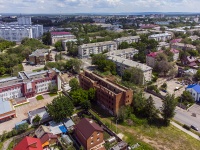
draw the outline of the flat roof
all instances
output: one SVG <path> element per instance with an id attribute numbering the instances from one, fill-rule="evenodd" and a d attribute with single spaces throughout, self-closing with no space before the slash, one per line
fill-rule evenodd
<path id="1" fill-rule="evenodd" d="M 130 36 L 126 37 L 123 37 L 115 39 L 115 41 L 127 40 L 134 39 L 140 39 L 140 36 Z"/>
<path id="2" fill-rule="evenodd" d="M 170 36 L 172 34 L 167 33 L 163 33 L 161 34 L 155 34 L 148 36 L 151 38 L 153 38 L 165 36 Z"/>
<path id="3" fill-rule="evenodd" d="M 3 114 L 14 110 L 14 109 L 10 101 L 4 100 L 2 99 L 4 98 L 0 98 L 0 114 Z"/>
<path id="4" fill-rule="evenodd" d="M 104 41 L 106 42 L 102 42 L 92 43 L 80 45 L 81 48 L 85 48 L 94 47 L 107 45 L 116 44 L 116 42 L 112 41 Z"/>
<path id="5" fill-rule="evenodd" d="M 138 52 L 138 50 L 133 48 L 129 48 L 125 49 L 121 49 L 114 51 L 112 51 L 107 53 L 106 52 L 107 56 L 112 55 L 118 55 L 123 54 L 134 53 Z"/>
<path id="6" fill-rule="evenodd" d="M 151 70 L 153 69 L 145 64 L 139 63 L 138 62 L 123 58 L 122 58 L 118 56 L 109 56 L 108 59 L 118 63 L 120 63 L 130 67 L 135 67 L 140 69 L 144 72 L 150 70 Z"/>

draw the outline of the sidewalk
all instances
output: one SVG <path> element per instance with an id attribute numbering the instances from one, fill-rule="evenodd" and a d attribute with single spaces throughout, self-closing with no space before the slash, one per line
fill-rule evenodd
<path id="1" fill-rule="evenodd" d="M 192 132 L 184 128 L 178 124 L 172 121 L 170 121 L 171 124 L 179 129 L 184 132 L 188 134 L 196 139 L 200 141 L 200 137 Z"/>

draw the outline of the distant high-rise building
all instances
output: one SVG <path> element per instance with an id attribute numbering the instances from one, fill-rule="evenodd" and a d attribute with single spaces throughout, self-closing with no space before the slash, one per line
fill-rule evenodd
<path id="1" fill-rule="evenodd" d="M 18 17 L 17 20 L 19 25 L 31 25 L 32 24 L 31 19 L 31 17 L 20 16 L 22 17 Z"/>

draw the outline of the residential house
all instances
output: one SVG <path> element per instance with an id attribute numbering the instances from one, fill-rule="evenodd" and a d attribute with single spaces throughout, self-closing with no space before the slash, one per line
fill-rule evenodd
<path id="1" fill-rule="evenodd" d="M 172 39 L 172 34 L 168 33 L 163 33 L 159 34 L 154 34 L 149 36 L 148 39 L 153 39 L 159 42 L 162 42 L 167 41 L 171 39 Z"/>
<path id="2" fill-rule="evenodd" d="M 138 54 L 139 51 L 137 49 L 131 48 L 126 48 L 128 49 L 123 49 L 115 51 L 108 52 L 107 55 L 108 56 L 112 56 L 112 55 L 121 57 L 127 59 L 131 59 L 132 60 L 134 55 Z"/>
<path id="3" fill-rule="evenodd" d="M 172 45 L 171 43 L 171 48 L 183 50 L 196 50 L 196 46 L 191 45 L 191 44 L 177 43 L 173 43 Z"/>
<path id="4" fill-rule="evenodd" d="M 37 138 L 41 138 L 44 134 L 49 133 L 51 133 L 48 127 L 48 126 L 41 125 L 35 130 L 35 134 Z"/>
<path id="5" fill-rule="evenodd" d="M 189 56 L 187 56 L 182 59 L 181 60 L 182 64 L 190 67 L 194 67 L 198 65 L 196 63 L 197 59 L 195 57 Z"/>
<path id="6" fill-rule="evenodd" d="M 53 135 L 52 133 L 45 133 L 40 139 L 40 140 L 42 144 L 43 149 L 44 147 L 48 147 L 56 144 L 58 140 L 58 139 L 57 135 Z"/>
<path id="7" fill-rule="evenodd" d="M 118 38 L 114 40 L 117 44 L 118 47 L 122 42 L 127 42 L 128 44 L 135 43 L 140 41 L 140 36 L 127 36 L 129 37 L 124 37 Z"/>
<path id="8" fill-rule="evenodd" d="M 165 48 L 169 48 L 170 46 L 170 44 L 166 42 L 159 42 L 157 48 L 158 51 L 163 49 L 163 46 Z"/>
<path id="9" fill-rule="evenodd" d="M 191 36 L 187 37 L 192 40 L 190 41 L 195 41 L 200 39 L 200 37 L 196 35 Z"/>
<path id="10" fill-rule="evenodd" d="M 78 54 L 80 58 L 85 58 L 90 57 L 91 54 L 97 54 L 101 53 L 105 51 L 113 51 L 117 50 L 117 43 L 113 41 L 106 41 L 104 42 L 92 43 L 80 45 L 78 48 Z"/>
<path id="11" fill-rule="evenodd" d="M 175 33 L 181 33 L 186 34 L 186 30 L 178 28 L 175 28 L 171 29 L 165 29 L 168 31 Z"/>
<path id="12" fill-rule="evenodd" d="M 107 110 L 110 114 L 115 115 L 117 115 L 121 106 L 126 106 L 131 104 L 132 103 L 133 91 L 123 86 L 117 84 L 113 82 L 108 79 L 104 78 L 103 77 L 98 75 L 98 74 L 87 71 L 82 72 L 84 73 L 79 74 L 79 79 L 80 85 L 83 89 L 87 90 L 90 88 L 95 88 L 96 90 L 96 100 L 99 105 L 102 106 L 103 109 Z"/>
<path id="13" fill-rule="evenodd" d="M 51 52 L 49 49 L 37 49 L 36 51 L 32 52 L 33 53 L 29 55 L 29 63 L 32 65 L 45 65 L 47 61 L 51 61 L 53 60 Z"/>
<path id="14" fill-rule="evenodd" d="M 170 41 L 170 44 L 176 43 L 180 43 L 182 40 L 182 38 L 178 38 L 180 39 L 174 39 Z"/>
<path id="15" fill-rule="evenodd" d="M 173 54 L 173 60 L 176 61 L 179 59 L 179 50 L 173 49 L 174 48 L 170 49 L 170 52 L 174 53 Z"/>
<path id="16" fill-rule="evenodd" d="M 62 133 L 63 134 L 66 134 L 68 131 L 64 125 L 62 124 L 64 123 L 59 122 L 61 123 L 57 123 L 53 121 L 50 121 L 49 124 L 49 128 L 50 132 L 54 135 L 56 135 L 60 137 Z"/>
<path id="17" fill-rule="evenodd" d="M 16 113 L 15 109 L 12 104 L 10 100 L 3 100 L 3 98 L 0 98 L 0 123 L 11 119 L 16 117 Z"/>
<path id="18" fill-rule="evenodd" d="M 154 52 L 150 52 L 150 53 L 146 55 L 146 64 L 151 67 L 154 68 L 156 64 L 156 58 L 158 54 L 163 52 L 161 49 L 160 51 Z"/>
<path id="19" fill-rule="evenodd" d="M 67 128 L 68 132 L 69 130 L 73 130 L 74 129 L 74 125 L 75 125 L 73 121 L 70 119 L 68 118 L 63 121 L 64 126 Z"/>
<path id="20" fill-rule="evenodd" d="M 193 85 L 189 85 L 186 87 L 186 91 L 189 91 L 194 99 L 194 101 L 199 102 L 200 102 L 200 85 L 198 84 L 191 84 Z"/>
<path id="21" fill-rule="evenodd" d="M 41 117 L 40 123 L 43 123 L 48 121 L 52 119 L 51 118 L 47 112 L 45 107 L 41 107 L 41 108 L 36 109 L 28 112 L 28 118 L 30 122 L 30 124 L 34 125 L 33 119 L 37 116 L 37 115 Z"/>
<path id="22" fill-rule="evenodd" d="M 96 122 L 92 120 L 87 118 L 83 118 L 76 126 L 75 124 L 75 135 L 80 144 L 87 150 L 97 150 L 103 147 L 104 139 L 103 130 Z"/>
<path id="23" fill-rule="evenodd" d="M 35 138 L 34 138 L 26 136 L 26 137 L 21 140 L 13 149 L 14 150 L 43 150 L 42 144 L 40 140 L 41 139 Z"/>
<path id="24" fill-rule="evenodd" d="M 143 71 L 144 78 L 143 81 L 143 85 L 146 81 L 147 82 L 151 81 L 152 77 L 152 68 L 144 64 L 136 62 L 137 61 L 128 60 L 130 59 L 120 58 L 122 57 L 112 55 L 112 56 L 107 57 L 107 59 L 113 61 L 117 66 L 117 73 L 121 76 L 123 75 L 124 71 L 124 70 L 129 68 L 134 67 L 138 68 Z"/>

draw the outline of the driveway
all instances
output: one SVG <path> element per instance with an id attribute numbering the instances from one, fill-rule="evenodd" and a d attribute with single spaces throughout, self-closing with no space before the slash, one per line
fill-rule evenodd
<path id="1" fill-rule="evenodd" d="M 2 134 L 4 130 L 5 131 L 11 131 L 15 126 L 15 124 L 23 120 L 28 118 L 27 112 L 41 107 L 45 106 L 53 100 L 53 99 L 57 96 L 53 97 L 44 98 L 44 100 L 41 100 L 37 101 L 33 99 L 31 99 L 30 103 L 20 106 L 16 107 L 16 111 L 17 117 L 12 119 L 12 120 L 7 121 L 2 123 L 0 123 L 0 134 Z"/>

